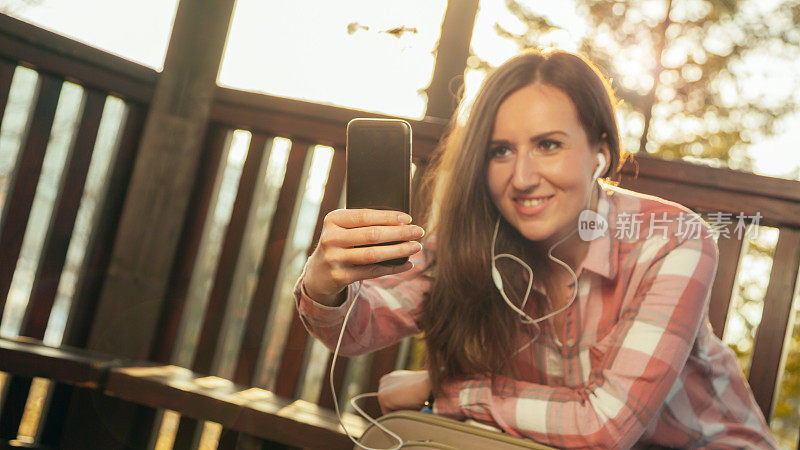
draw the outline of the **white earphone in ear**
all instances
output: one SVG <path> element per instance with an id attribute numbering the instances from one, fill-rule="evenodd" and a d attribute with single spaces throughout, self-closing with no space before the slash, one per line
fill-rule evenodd
<path id="1" fill-rule="evenodd" d="M 604 156 L 601 152 L 597 154 L 597 159 L 599 164 L 597 169 L 595 171 L 592 176 L 592 181 L 597 180 L 601 174 L 602 174 L 605 169 L 606 161 Z"/>

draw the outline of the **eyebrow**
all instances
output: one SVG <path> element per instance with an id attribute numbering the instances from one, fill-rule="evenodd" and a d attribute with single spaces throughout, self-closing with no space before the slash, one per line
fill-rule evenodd
<path id="1" fill-rule="evenodd" d="M 529 141 L 537 141 L 554 134 L 561 134 L 568 137 L 569 136 L 565 131 L 559 130 L 553 130 L 547 132 L 541 133 L 532 137 Z M 490 145 L 509 143 L 508 140 L 501 139 L 495 140 L 494 139 L 489 142 Z"/>

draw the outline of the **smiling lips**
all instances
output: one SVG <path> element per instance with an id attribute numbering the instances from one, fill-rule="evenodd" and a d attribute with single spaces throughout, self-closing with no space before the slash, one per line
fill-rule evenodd
<path id="1" fill-rule="evenodd" d="M 538 214 L 545 209 L 553 197 L 552 195 L 545 197 L 521 198 L 515 198 L 513 199 L 516 210 L 521 214 L 526 215 L 534 215 Z"/>

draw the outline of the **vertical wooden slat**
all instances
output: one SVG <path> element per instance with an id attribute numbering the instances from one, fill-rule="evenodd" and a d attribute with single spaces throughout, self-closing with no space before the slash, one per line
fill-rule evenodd
<path id="1" fill-rule="evenodd" d="M 196 441 L 198 432 L 202 429 L 203 422 L 186 416 L 181 416 L 179 421 L 178 430 L 176 431 L 172 446 L 173 449 L 180 450 L 191 450 L 195 441 Z"/>
<path id="2" fill-rule="evenodd" d="M 291 325 L 287 337 L 274 389 L 276 395 L 287 398 L 295 398 L 297 391 L 297 387 L 299 383 L 299 376 L 302 370 L 302 364 L 308 341 L 308 333 L 297 315 L 293 315 Z"/>
<path id="3" fill-rule="evenodd" d="M 198 183 L 191 202 L 190 210 L 194 212 L 188 220 L 177 255 L 177 263 L 170 281 L 170 286 L 165 299 L 166 304 L 158 328 L 158 333 L 151 353 L 155 362 L 168 363 L 176 350 L 175 346 L 190 281 L 195 266 L 204 227 L 211 204 L 214 187 L 230 131 L 225 127 L 218 125 L 210 128 L 206 139 L 208 143 L 198 175 Z"/>
<path id="4" fill-rule="evenodd" d="M 223 429 L 218 442 L 217 446 L 217 450 L 241 450 L 237 448 L 237 442 L 240 434 L 231 430 Z"/>
<path id="5" fill-rule="evenodd" d="M 105 192 L 95 214 L 97 219 L 93 224 L 92 234 L 86 248 L 86 253 L 78 284 L 73 295 L 62 345 L 84 347 L 86 342 L 99 294 L 104 278 L 125 194 L 130 177 L 144 118 L 144 113 L 139 105 L 129 104 L 117 140 L 116 153 L 108 170 Z M 69 385 L 56 384 L 51 395 L 51 400 L 43 414 L 45 420 L 41 423 L 40 440 L 42 444 L 57 448 L 61 441 L 62 433 L 71 413 L 74 417 L 82 417 L 85 411 L 93 411 L 93 406 L 84 404 L 70 405 L 76 399 L 85 398 L 86 393 Z"/>
<path id="6" fill-rule="evenodd" d="M 333 363 L 332 353 L 328 358 L 328 362 L 324 374 L 322 388 L 319 399 L 317 403 L 321 406 L 326 408 L 333 409 L 334 407 L 333 398 L 329 378 L 331 367 Z M 343 384 L 347 366 L 348 358 L 338 356 L 334 370 L 334 384 L 337 394 L 337 399 L 340 403 L 346 399 L 342 398 L 344 390 Z"/>
<path id="7" fill-rule="evenodd" d="M 65 169 L 64 181 L 45 241 L 31 292 L 28 317 L 21 334 L 37 339 L 43 339 L 52 307 L 55 300 L 60 278 L 65 262 L 70 240 L 78 212 L 104 106 L 106 94 L 95 90 L 86 90 L 85 98 L 80 123 Z"/>
<path id="8" fill-rule="evenodd" d="M 4 390 L 2 402 L 2 409 L 0 409 L 0 442 L 17 438 L 18 432 L 28 395 L 28 389 L 25 389 L 26 384 L 29 388 L 32 378 L 12 377 L 10 381 L 3 386 Z"/>
<path id="9" fill-rule="evenodd" d="M 736 238 L 734 234 L 730 233 L 728 238 L 721 236 L 718 241 L 719 256 L 718 261 L 718 267 L 711 294 L 709 308 L 709 317 L 714 333 L 721 339 L 723 335 L 727 319 L 739 261 L 742 245 L 742 240 Z"/>
<path id="10" fill-rule="evenodd" d="M 238 258 L 242 245 L 250 209 L 257 206 L 252 204 L 265 151 L 268 136 L 254 132 L 251 138 L 249 147 L 242 171 L 237 192 L 219 260 L 216 274 L 204 315 L 193 363 L 192 370 L 205 374 L 211 374 L 228 305 L 229 296 Z M 201 430 L 203 422 L 182 415 L 176 436 L 176 442 L 189 443 L 194 441 L 196 436 Z"/>
<path id="11" fill-rule="evenodd" d="M 212 365 L 218 345 L 224 317 L 238 257 L 244 238 L 247 221 L 255 192 L 267 141 L 267 135 L 253 133 L 240 179 L 236 197 L 219 260 L 215 279 L 204 315 L 202 328 L 198 342 L 193 367 L 194 371 L 205 374 L 211 374 Z"/>
<path id="12" fill-rule="evenodd" d="M 27 225 L 49 139 L 63 80 L 47 75 L 40 75 L 39 93 L 24 144 L 18 156 L 15 170 L 7 194 L 7 203 L 5 204 L 0 232 L 0 291 L 0 312 L 4 309 L 13 275 L 20 252 L 24 235 Z"/>
<path id="13" fill-rule="evenodd" d="M 765 417 L 769 418 L 773 400 L 783 347 L 791 313 L 794 290 L 800 265 L 800 230 L 793 228 L 781 228 L 773 259 L 772 271 L 764 302 L 761 324 L 758 329 L 755 340 L 749 382 L 755 398 Z"/>
<path id="14" fill-rule="evenodd" d="M 300 187 L 300 182 L 303 177 L 302 170 L 310 147 L 309 143 L 293 139 L 286 167 L 284 180 L 279 196 L 257 286 L 249 309 L 236 370 L 234 381 L 241 384 L 251 384 L 253 379 L 272 299 L 270 298 L 273 293 L 282 255 L 285 247 L 292 215 Z"/>
<path id="15" fill-rule="evenodd" d="M 48 447 L 57 448 L 60 441 L 61 436 L 68 409 L 67 406 L 73 394 L 73 387 L 65 384 L 56 384 L 50 393 L 46 408 L 43 412 L 44 416 L 40 421 L 38 441 L 41 445 Z"/>
<path id="16" fill-rule="evenodd" d="M 372 360 L 372 364 L 370 372 L 370 376 L 366 392 L 377 392 L 378 390 L 380 379 L 383 375 L 394 370 L 398 352 L 400 347 L 399 342 L 375 353 Z M 373 401 L 362 405 L 363 409 L 372 417 L 379 417 L 382 413 L 377 402 Z"/>
<path id="17" fill-rule="evenodd" d="M 15 64 L 0 57 L 0 126 L 2 126 L 2 122 L 9 95 L 11 85 L 16 66 Z"/>
<path id="18" fill-rule="evenodd" d="M 346 167 L 346 154 L 344 150 L 335 148 L 324 193 L 319 212 L 311 245 L 307 253 L 310 255 L 315 248 L 319 240 L 324 219 L 327 214 L 338 208 L 343 188 L 345 183 Z"/>
<path id="19" fill-rule="evenodd" d="M 295 397 L 297 384 L 307 343 L 308 335 L 296 314 L 292 317 L 292 322 L 286 342 L 286 346 L 283 352 L 275 386 L 276 394 L 286 397 Z M 346 166 L 346 156 L 343 150 L 334 150 L 334 152 L 324 193 L 317 219 L 312 243 L 307 252 L 311 254 L 319 239 L 324 218 L 328 213 L 338 207 L 345 176 Z"/>
<path id="20" fill-rule="evenodd" d="M 119 135 L 116 154 L 110 167 L 103 200 L 97 207 L 97 219 L 93 225 L 93 232 L 87 247 L 79 282 L 74 293 L 62 344 L 81 348 L 85 347 L 100 291 L 104 282 L 127 187 L 129 183 L 144 118 L 144 112 L 141 106 L 136 104 L 129 104 L 122 130 Z"/>

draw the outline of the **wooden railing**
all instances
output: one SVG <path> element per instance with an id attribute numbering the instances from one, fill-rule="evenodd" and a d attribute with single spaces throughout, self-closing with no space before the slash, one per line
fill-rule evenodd
<path id="1" fill-rule="evenodd" d="M 33 204 L 62 83 L 67 79 L 84 87 L 84 103 L 38 264 L 19 335 L 29 339 L 3 341 L 0 351 L 0 370 L 7 372 L 0 413 L 0 440 L 17 440 L 33 376 L 53 380 L 40 415 L 34 446 L 70 448 L 90 440 L 105 448 L 144 447 L 154 442 L 160 430 L 157 410 L 173 410 L 183 415 L 174 437 L 174 448 L 190 448 L 207 420 L 222 425 L 219 447 L 234 447 L 255 439 L 296 447 L 347 448 L 350 444 L 331 414 L 332 400 L 325 382 L 315 402 L 299 400 L 310 365 L 310 340 L 295 314 L 279 316 L 290 300 L 285 287 L 299 275 L 293 257 L 295 232 L 307 218 L 300 217 L 312 158 L 319 144 L 333 148 L 324 191 L 318 207 L 311 244 L 317 241 L 324 215 L 339 207 L 343 185 L 345 124 L 352 118 L 386 116 L 218 87 L 175 264 L 171 270 L 164 307 L 151 312 L 159 317 L 158 333 L 147 362 L 84 351 L 95 320 L 97 303 L 106 274 L 148 105 L 159 75 L 151 70 L 0 15 L 0 116 L 4 110 L 16 66 L 30 67 L 39 74 L 37 94 L 6 196 L 0 234 L 0 314 L 9 294 Z M 677 201 L 694 209 L 762 215 L 761 224 L 779 227 L 780 236 L 755 349 L 750 384 L 763 411 L 770 412 L 800 259 L 800 183 L 637 156 L 638 167 L 627 165 L 621 186 Z M 123 99 L 127 108 L 76 284 L 59 350 L 42 345 L 71 240 L 83 192 L 105 100 L 110 95 Z M 247 298 L 232 298 L 241 252 L 254 243 L 251 222 L 263 196 L 266 168 L 278 137 L 291 140 L 281 182 L 269 210 L 269 227 L 252 276 Z M 199 281 L 195 275 L 218 202 L 235 130 L 250 131 L 250 140 L 215 264 L 209 279 Z M 716 334 L 722 335 L 738 265 L 741 240 L 720 238 L 720 267 L 713 288 L 710 316 Z M 335 373 L 338 392 L 346 392 L 346 374 L 359 367 L 368 374 L 359 389 L 375 392 L 380 375 L 406 363 L 397 344 L 356 362 L 339 361 Z M 446 127 L 442 120 L 412 121 L 417 179 Z M 209 282 L 207 301 L 187 302 L 189 292 L 195 282 Z M 190 317 L 201 321 L 197 337 L 184 331 Z M 135 336 L 136 323 L 126 323 L 123 311 L 118 326 L 127 328 L 125 335 Z M 226 338 L 236 343 L 233 356 L 222 343 Z M 347 416 L 355 431 L 361 428 L 359 421 Z M 310 252 L 314 246 L 302 244 L 300 251 Z M 189 354 L 178 367 L 179 354 Z"/>

